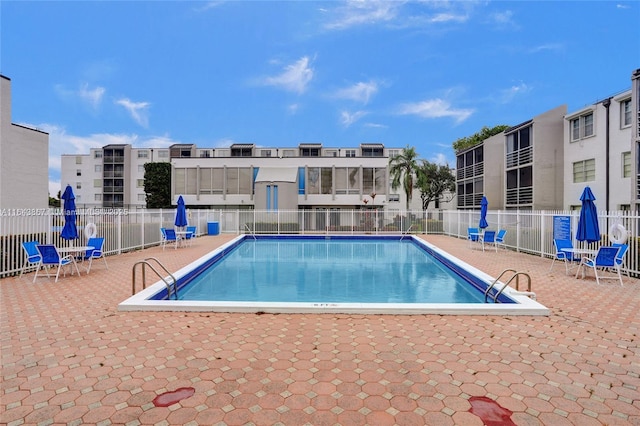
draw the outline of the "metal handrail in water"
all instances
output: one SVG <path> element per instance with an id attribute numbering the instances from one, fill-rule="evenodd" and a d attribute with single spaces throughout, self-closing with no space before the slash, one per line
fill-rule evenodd
<path id="1" fill-rule="evenodd" d="M 487 302 L 488 295 L 492 288 L 497 284 L 499 280 L 505 273 L 510 272 L 514 273 L 508 281 L 504 284 L 502 288 L 497 291 L 496 292 L 493 297 L 493 302 L 496 303 L 498 298 L 515 278 L 515 287 L 516 291 L 523 295 L 528 296 L 535 300 L 537 296 L 531 290 L 531 278 L 529 274 L 522 272 L 518 272 L 513 269 L 505 269 L 491 284 L 485 291 L 484 296 L 484 300 L 486 304 Z M 521 275 L 527 278 L 528 284 L 526 292 L 519 292 L 519 279 Z"/>
<path id="2" fill-rule="evenodd" d="M 249 234 L 253 236 L 254 240 L 258 240 L 257 239 L 254 232 L 250 229 L 248 225 L 245 222 L 244 226 L 249 233 Z"/>
<path id="3" fill-rule="evenodd" d="M 153 261 L 159 265 L 165 273 L 169 275 L 173 281 L 173 291 L 175 300 L 178 300 L 177 280 L 173 274 L 167 270 L 167 268 L 156 258 L 151 257 L 134 263 L 132 270 L 132 295 L 135 295 L 136 291 L 136 265 L 142 265 L 142 289 L 146 289 L 146 266 L 150 267 L 153 271 L 165 284 L 167 288 L 168 299 L 171 299 L 171 283 L 167 281 L 167 277 L 163 277 L 153 265 L 148 261 Z"/>
<path id="4" fill-rule="evenodd" d="M 407 235 L 413 226 L 413 224 L 411 224 L 407 230 L 403 233 L 401 233 L 402 235 L 400 239 L 400 241 Z"/>

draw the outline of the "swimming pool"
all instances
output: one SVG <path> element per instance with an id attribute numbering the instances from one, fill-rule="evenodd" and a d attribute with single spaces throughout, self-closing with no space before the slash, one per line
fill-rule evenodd
<path id="1" fill-rule="evenodd" d="M 500 303 L 484 303 L 484 291 L 494 279 L 418 238 L 393 236 L 284 236 L 240 236 L 175 273 L 179 283 L 179 300 L 167 300 L 167 287 L 162 280 L 119 304 L 119 310 L 219 311 L 230 312 L 308 312 L 417 314 L 431 313 L 450 314 L 505 314 L 548 315 L 548 310 L 540 304 L 508 287 L 498 299 Z"/>

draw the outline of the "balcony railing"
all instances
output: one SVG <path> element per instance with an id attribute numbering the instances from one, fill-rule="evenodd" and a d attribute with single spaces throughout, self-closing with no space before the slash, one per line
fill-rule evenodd
<path id="1" fill-rule="evenodd" d="M 508 168 L 517 167 L 522 165 L 531 163 L 533 160 L 533 146 L 528 146 L 528 147 L 508 153 L 507 152 L 506 159 L 506 167 Z"/>
<path id="2" fill-rule="evenodd" d="M 528 205 L 533 203 L 533 186 L 525 187 L 507 189 L 506 194 L 506 204 L 513 206 L 524 205 Z"/>

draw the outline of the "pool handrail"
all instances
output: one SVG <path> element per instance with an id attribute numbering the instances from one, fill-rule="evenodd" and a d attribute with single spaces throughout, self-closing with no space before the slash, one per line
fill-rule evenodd
<path id="1" fill-rule="evenodd" d="M 158 259 L 153 257 L 149 257 L 137 262 L 133 265 L 132 272 L 132 295 L 135 295 L 136 291 L 136 275 L 135 273 L 137 265 L 142 265 L 142 289 L 146 289 L 146 280 L 145 267 L 149 266 L 156 274 L 165 284 L 167 288 L 167 296 L 169 300 L 171 297 L 171 286 L 169 282 L 167 282 L 166 277 L 163 277 L 153 266 L 149 261 L 154 261 L 170 276 L 173 281 L 173 285 L 174 293 L 175 300 L 178 300 L 178 294 L 177 281 L 174 275 L 170 272 L 167 269 Z"/>

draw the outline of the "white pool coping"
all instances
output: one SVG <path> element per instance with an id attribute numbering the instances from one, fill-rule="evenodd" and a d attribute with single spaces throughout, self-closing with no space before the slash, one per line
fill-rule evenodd
<path id="1" fill-rule="evenodd" d="M 528 296 L 520 294 L 510 286 L 502 292 L 518 303 L 501 304 L 497 303 L 474 304 L 468 303 L 326 303 L 302 302 L 269 302 L 150 300 L 152 296 L 166 288 L 165 282 L 160 280 L 117 305 L 119 311 L 166 311 L 189 312 L 266 313 L 307 313 L 366 314 L 415 315 L 431 314 L 446 315 L 512 315 L 545 316 L 550 315 L 550 310 Z M 411 236 L 417 244 L 421 244 L 436 252 L 459 267 L 468 271 L 489 285 L 495 278 L 456 258 L 424 240 Z M 178 280 L 213 256 L 233 245 L 247 236 L 241 235 L 177 271 L 173 275 Z M 501 289 L 504 284 L 500 281 L 496 287 Z"/>

